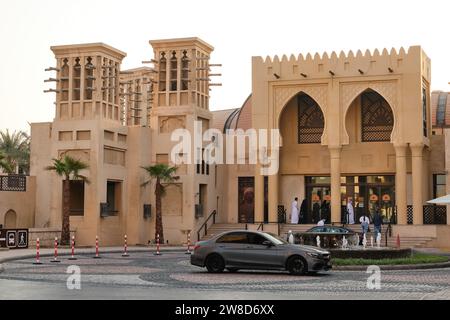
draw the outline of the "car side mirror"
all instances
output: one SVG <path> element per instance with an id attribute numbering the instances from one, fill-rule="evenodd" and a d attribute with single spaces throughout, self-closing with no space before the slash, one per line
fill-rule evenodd
<path id="1" fill-rule="evenodd" d="M 262 243 L 262 244 L 268 247 L 272 247 L 273 245 L 273 243 L 269 240 L 267 240 Z"/>

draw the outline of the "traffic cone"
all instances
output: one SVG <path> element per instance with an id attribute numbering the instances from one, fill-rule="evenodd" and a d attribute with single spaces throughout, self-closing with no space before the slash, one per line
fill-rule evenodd
<path id="1" fill-rule="evenodd" d="M 398 233 L 397 235 L 396 244 L 397 248 L 400 248 L 400 237 Z"/>

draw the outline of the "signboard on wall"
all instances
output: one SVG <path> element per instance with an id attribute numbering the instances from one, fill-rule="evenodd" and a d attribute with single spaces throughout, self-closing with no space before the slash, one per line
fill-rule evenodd
<path id="1" fill-rule="evenodd" d="M 28 233 L 28 229 L 0 229 L 0 248 L 21 249 L 28 248 L 28 240 L 29 238 Z"/>
<path id="2" fill-rule="evenodd" d="M 6 245 L 6 230 L 0 229 L 0 248 L 4 248 L 8 247 Z"/>

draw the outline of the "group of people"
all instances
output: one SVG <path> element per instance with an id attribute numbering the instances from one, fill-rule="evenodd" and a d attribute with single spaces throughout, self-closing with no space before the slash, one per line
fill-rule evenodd
<path id="1" fill-rule="evenodd" d="M 376 234 L 381 232 L 383 221 L 380 211 L 381 210 L 377 207 L 374 214 L 372 218 L 372 222 L 374 225 L 374 231 Z M 347 215 L 346 220 L 347 224 L 355 224 L 355 220 L 354 209 L 352 201 L 352 199 L 349 199 L 347 204 L 346 211 Z M 367 212 L 363 212 L 361 217 L 360 217 L 359 221 L 361 225 L 362 231 L 365 234 L 370 231 L 369 228 L 371 221 L 370 217 L 365 213 Z"/>
<path id="2" fill-rule="evenodd" d="M 291 205 L 291 218 L 290 220 L 291 224 L 304 224 L 308 223 L 308 204 L 307 199 L 304 199 L 299 208 L 298 203 L 298 198 L 296 197 Z M 321 204 L 317 201 L 313 204 L 311 221 L 314 223 L 317 223 L 324 220 L 324 224 L 330 222 L 331 217 L 330 212 L 330 204 L 328 201 L 324 200 Z"/>
<path id="3" fill-rule="evenodd" d="M 330 204 L 324 200 L 320 205 L 318 201 L 313 204 L 312 213 L 313 213 L 312 222 L 317 224 L 318 226 L 322 226 L 330 222 Z M 376 209 L 371 221 L 370 217 L 363 211 L 362 215 L 359 220 L 363 234 L 370 232 L 369 227 L 372 221 L 374 225 L 374 233 L 381 233 L 383 219 L 378 208 Z M 298 198 L 296 197 L 292 203 L 291 208 L 291 224 L 307 223 L 308 204 L 306 199 L 303 200 L 299 209 L 298 204 Z M 346 224 L 355 224 L 355 214 L 352 200 L 349 198 L 346 208 Z"/>

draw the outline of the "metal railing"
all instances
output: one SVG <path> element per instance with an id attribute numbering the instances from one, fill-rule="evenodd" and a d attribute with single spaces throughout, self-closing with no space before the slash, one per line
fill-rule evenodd
<path id="1" fill-rule="evenodd" d="M 25 192 L 26 192 L 26 176 L 24 175 L 9 175 L 7 176 L 0 176 L 0 191 Z"/>
<path id="2" fill-rule="evenodd" d="M 216 210 L 214 210 L 205 221 L 202 225 L 197 232 L 197 237 L 198 241 L 200 241 L 202 237 L 203 237 L 207 235 L 208 223 L 211 219 L 211 218 L 213 219 L 213 223 L 211 224 L 215 224 L 216 216 L 217 213 Z M 202 236 L 201 235 L 202 231 L 204 231 Z"/>
<path id="3" fill-rule="evenodd" d="M 264 222 L 260 223 L 259 224 L 259 225 L 257 229 L 257 231 L 264 231 Z"/>
<path id="4" fill-rule="evenodd" d="M 385 245 L 387 248 L 388 244 L 388 237 L 392 237 L 392 226 L 390 221 L 387 228 L 386 227 L 385 236 Z"/>

